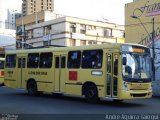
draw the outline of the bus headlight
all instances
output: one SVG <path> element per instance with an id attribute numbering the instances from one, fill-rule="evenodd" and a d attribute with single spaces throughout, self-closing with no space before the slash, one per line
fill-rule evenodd
<path id="1" fill-rule="evenodd" d="M 123 86 L 122 89 L 126 91 L 128 91 L 128 87 L 126 83 L 127 82 L 123 82 Z"/>

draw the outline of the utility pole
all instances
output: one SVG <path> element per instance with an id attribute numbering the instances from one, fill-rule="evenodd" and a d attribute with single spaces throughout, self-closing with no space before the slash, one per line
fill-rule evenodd
<path id="1" fill-rule="evenodd" d="M 153 77 L 153 81 L 155 81 L 155 49 L 154 45 L 155 41 L 154 43 L 155 34 L 154 21 L 154 16 L 152 19 L 152 29 L 153 27 L 152 32 L 152 48 L 153 58 L 152 63 Z"/>
<path id="2" fill-rule="evenodd" d="M 22 50 L 23 48 L 24 36 L 24 25 L 23 16 L 23 12 L 22 14 L 22 18 L 21 16 L 22 20 L 22 44 L 21 42 L 22 46 Z"/>

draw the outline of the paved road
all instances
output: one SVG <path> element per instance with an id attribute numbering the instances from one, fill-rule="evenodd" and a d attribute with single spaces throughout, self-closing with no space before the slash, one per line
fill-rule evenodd
<path id="1" fill-rule="evenodd" d="M 58 96 L 47 94 L 40 96 L 29 96 L 26 91 L 22 90 L 17 90 L 6 87 L 0 87 L 0 113 L 3 114 L 9 113 L 10 114 L 118 114 L 135 114 L 140 113 L 145 114 L 147 113 L 152 114 L 156 114 L 160 113 L 160 97 L 154 97 L 150 99 L 129 100 L 125 101 L 122 103 L 116 103 L 109 101 L 102 101 L 98 104 L 87 104 L 83 98 L 66 96 Z"/>

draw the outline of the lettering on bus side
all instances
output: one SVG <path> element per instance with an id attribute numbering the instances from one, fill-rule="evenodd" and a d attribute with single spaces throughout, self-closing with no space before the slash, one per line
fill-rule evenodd
<path id="1" fill-rule="evenodd" d="M 8 76 L 8 77 L 12 77 L 13 73 L 13 71 L 9 71 L 7 72 Z"/>
<path id="2" fill-rule="evenodd" d="M 13 71 L 9 71 L 6 73 L 10 74 L 13 74 Z"/>
<path id="3" fill-rule="evenodd" d="M 42 72 L 38 71 L 29 71 L 28 74 L 31 75 L 47 75 L 47 72 L 43 72 L 42 70 Z"/>
<path id="4" fill-rule="evenodd" d="M 78 75 L 77 71 L 69 71 L 69 80 L 76 81 L 77 81 L 77 77 Z"/>

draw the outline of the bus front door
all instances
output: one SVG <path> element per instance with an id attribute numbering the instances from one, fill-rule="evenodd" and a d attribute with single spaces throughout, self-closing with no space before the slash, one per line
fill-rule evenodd
<path id="1" fill-rule="evenodd" d="M 26 64 L 26 58 L 24 57 L 19 57 L 18 55 L 17 60 L 18 58 L 18 62 L 17 75 L 17 83 L 18 81 L 17 85 L 18 83 L 18 88 L 24 88 L 25 86 L 25 81 L 24 80 L 25 74 L 24 70 L 26 66 L 25 62 Z"/>
<path id="2" fill-rule="evenodd" d="M 65 92 L 65 80 L 66 68 L 65 70 L 66 66 L 66 55 L 55 55 L 54 57 L 55 65 L 54 80 L 55 80 L 54 84 L 55 88 L 55 92 Z"/>
<path id="3" fill-rule="evenodd" d="M 118 66 L 119 58 L 118 60 L 119 56 L 118 53 L 110 53 L 112 54 L 107 54 L 107 73 L 106 77 L 107 81 L 107 97 L 112 98 L 117 98 L 118 94 Z"/>

